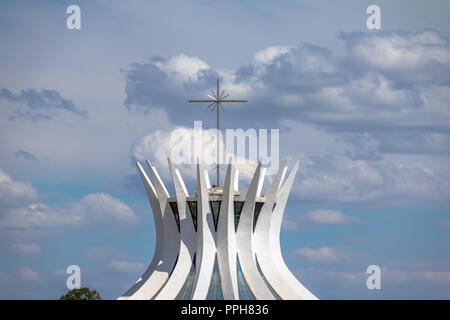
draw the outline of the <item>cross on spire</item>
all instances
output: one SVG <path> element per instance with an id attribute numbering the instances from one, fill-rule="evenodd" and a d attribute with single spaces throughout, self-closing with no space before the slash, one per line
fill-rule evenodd
<path id="1" fill-rule="evenodd" d="M 221 110 L 224 111 L 223 106 L 220 104 L 231 102 L 229 103 L 242 102 L 247 102 L 247 100 L 239 99 L 226 99 L 229 95 L 225 95 L 225 90 L 220 91 L 219 79 L 217 79 L 217 88 L 215 93 L 212 89 L 211 91 L 212 95 L 208 94 L 207 96 L 211 99 L 201 100 L 189 100 L 189 102 L 195 102 L 210 103 L 208 106 L 212 113 L 216 108 L 217 116 L 217 164 L 216 168 L 217 174 L 217 182 L 216 186 L 219 186 L 220 178 L 219 169 L 220 171 L 219 163 L 220 159 L 219 158 L 219 140 L 220 124 L 219 109 L 223 109 Z"/>

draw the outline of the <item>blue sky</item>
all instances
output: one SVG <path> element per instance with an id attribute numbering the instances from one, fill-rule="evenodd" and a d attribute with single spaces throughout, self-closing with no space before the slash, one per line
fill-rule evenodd
<path id="1" fill-rule="evenodd" d="M 72 263 L 81 266 L 82 285 L 97 289 L 104 298 L 117 299 L 140 275 L 152 258 L 155 236 L 151 212 L 133 162 L 148 158 L 167 179 L 166 143 L 176 127 L 192 128 L 194 120 L 203 120 L 204 128 L 215 127 L 215 118 L 202 106 L 188 104 L 186 99 L 203 97 L 220 76 L 224 88 L 235 97 L 249 99 L 247 104 L 229 106 L 223 117 L 224 128 L 280 128 L 280 157 L 300 161 L 300 168 L 286 211 L 281 240 L 285 261 L 299 279 L 319 298 L 349 299 L 450 298 L 450 194 L 450 6 L 447 1 L 276 1 L 130 1 L 0 1 L 0 269 L 0 299 L 56 299 L 67 290 L 65 270 Z M 380 5 L 382 30 L 367 30 L 365 9 L 372 4 Z M 81 30 L 66 29 L 66 8 L 73 3 L 81 7 Z M 366 267 L 373 264 L 381 266 L 381 290 L 366 289 Z M 191 192 L 195 186 L 191 167 L 179 167 Z"/>

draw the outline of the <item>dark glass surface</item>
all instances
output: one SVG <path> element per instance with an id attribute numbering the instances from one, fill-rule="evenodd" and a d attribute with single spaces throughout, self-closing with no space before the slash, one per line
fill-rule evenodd
<path id="1" fill-rule="evenodd" d="M 242 209 L 244 202 L 242 201 L 234 201 L 234 210 L 235 226 L 235 230 L 236 230 L 238 225 Z"/>
<path id="2" fill-rule="evenodd" d="M 256 202 L 255 205 L 254 215 L 253 228 L 256 226 L 256 223 L 260 212 L 264 203 L 265 202 Z"/>
<path id="3" fill-rule="evenodd" d="M 191 297 L 191 293 L 192 291 L 195 274 L 196 267 L 195 266 L 195 256 L 194 258 L 194 262 L 192 266 L 189 274 L 182 288 L 178 294 L 176 298 L 176 300 L 189 300 Z"/>
<path id="4" fill-rule="evenodd" d="M 220 282 L 220 278 L 218 270 L 217 261 L 217 257 L 215 260 L 214 269 L 209 289 L 206 300 L 224 300 L 223 295 L 223 294 Z"/>
<path id="5" fill-rule="evenodd" d="M 221 205 L 221 201 L 210 201 L 211 213 L 212 211 L 213 217 L 215 230 L 217 230 L 218 219 Z"/>
<path id="6" fill-rule="evenodd" d="M 169 202 L 170 205 L 176 221 L 178 229 L 179 232 L 180 230 L 180 225 L 179 214 L 178 209 L 177 202 Z"/>
<path id="7" fill-rule="evenodd" d="M 197 231 L 197 201 L 187 201 L 190 213 L 191 213 L 192 218 L 194 225 L 195 231 Z"/>
<path id="8" fill-rule="evenodd" d="M 244 276 L 243 275 L 240 266 L 239 259 L 237 259 L 237 271 L 238 281 L 239 299 L 242 300 L 256 300 L 247 283 Z"/>

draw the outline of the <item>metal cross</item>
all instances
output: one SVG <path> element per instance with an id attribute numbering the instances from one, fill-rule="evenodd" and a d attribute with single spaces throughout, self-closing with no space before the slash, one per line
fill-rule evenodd
<path id="1" fill-rule="evenodd" d="M 217 79 L 217 91 L 215 92 L 211 90 L 212 95 L 208 94 L 209 100 L 189 100 L 189 102 L 205 102 L 209 103 L 208 108 L 213 112 L 215 108 L 217 112 L 217 185 L 215 186 L 219 186 L 220 178 L 219 169 L 219 134 L 220 130 L 219 113 L 219 109 L 223 109 L 221 110 L 224 111 L 223 107 L 220 103 L 237 102 L 247 102 L 247 100 L 226 99 L 229 95 L 225 95 L 225 91 L 220 92 L 219 79 Z"/>

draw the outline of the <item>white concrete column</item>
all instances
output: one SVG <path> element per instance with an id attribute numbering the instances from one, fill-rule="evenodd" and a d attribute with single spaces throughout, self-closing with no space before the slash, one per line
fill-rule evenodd
<path id="1" fill-rule="evenodd" d="M 185 185 L 178 170 L 173 165 L 170 159 L 168 159 L 169 166 L 175 190 L 180 224 L 180 238 L 181 242 L 179 248 L 178 259 L 172 273 L 164 286 L 155 298 L 155 300 L 171 300 L 175 299 L 182 288 L 190 272 L 195 252 L 195 229 L 186 199 L 188 195 Z"/>
<path id="2" fill-rule="evenodd" d="M 256 199 L 260 192 L 263 178 L 261 174 L 262 170 L 261 162 L 259 162 L 247 192 L 244 204 L 243 205 L 236 233 L 236 239 L 239 261 L 242 273 L 249 287 L 256 299 L 269 300 L 275 299 L 268 288 L 258 271 L 255 258 L 253 239 L 253 235 L 254 215 Z"/>
<path id="3" fill-rule="evenodd" d="M 237 280 L 237 266 L 236 261 L 237 255 L 235 234 L 234 211 L 234 189 L 236 177 L 236 170 L 230 160 L 227 170 L 222 197 L 222 201 L 219 214 L 216 239 L 218 267 L 224 300 L 235 300 L 239 299 L 238 285 Z"/>
<path id="4" fill-rule="evenodd" d="M 257 220 L 254 233 L 255 252 L 261 271 L 268 282 L 278 295 L 283 299 L 299 299 L 298 295 L 282 275 L 278 267 L 281 261 L 275 261 L 270 249 L 270 228 L 272 220 L 272 214 L 274 206 L 276 202 L 276 197 L 283 177 L 286 169 L 286 161 L 284 161 L 279 170 L 274 177 L 264 197 L 265 201 Z"/>
<path id="5" fill-rule="evenodd" d="M 144 300 L 154 298 L 155 294 L 161 289 L 168 279 L 172 270 L 173 270 L 180 246 L 180 237 L 176 223 L 176 221 L 171 208 L 168 202 L 169 194 L 160 177 L 157 171 L 147 159 L 147 165 L 154 184 L 156 193 L 158 197 L 160 210 L 162 214 L 163 243 L 160 263 L 156 269 L 139 289 L 132 295 L 130 299 L 137 300 Z"/>
<path id="6" fill-rule="evenodd" d="M 156 241 L 154 254 L 151 262 L 149 266 L 144 273 L 136 282 L 131 288 L 120 297 L 117 299 L 122 300 L 127 300 L 137 292 L 157 269 L 161 262 L 162 254 L 163 250 L 164 234 L 161 209 L 157 195 L 154 187 L 141 165 L 137 161 L 136 164 L 137 168 L 140 175 L 146 191 L 152 210 L 153 215 L 156 234 Z"/>
<path id="7" fill-rule="evenodd" d="M 288 197 L 292 187 L 297 172 L 299 167 L 299 162 L 297 161 L 294 167 L 291 171 L 286 181 L 278 192 L 276 206 L 272 213 L 272 219 L 270 227 L 269 238 L 270 245 L 269 249 L 274 261 L 278 268 L 278 272 L 296 293 L 297 295 L 297 299 L 306 300 L 317 300 L 317 297 L 312 294 L 309 290 L 304 287 L 298 279 L 294 276 L 285 263 L 282 255 L 280 243 L 280 234 L 282 221 Z"/>
<path id="8" fill-rule="evenodd" d="M 199 162 L 197 165 L 197 233 L 196 268 L 196 274 L 194 280 L 192 298 L 194 300 L 202 300 L 206 299 L 212 276 L 216 251 L 215 240 L 215 235 L 213 218 L 209 203 L 209 191 L 206 184 L 208 184 L 203 166 Z"/>

